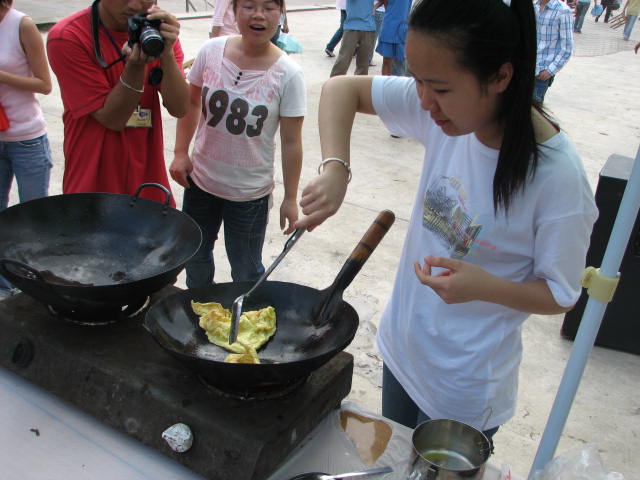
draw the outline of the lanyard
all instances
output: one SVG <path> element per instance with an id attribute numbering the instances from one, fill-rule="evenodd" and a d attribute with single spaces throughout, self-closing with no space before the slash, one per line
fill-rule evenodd
<path id="1" fill-rule="evenodd" d="M 91 21 L 93 40 L 94 51 L 96 58 L 103 69 L 107 69 L 121 61 L 125 62 L 125 56 L 121 53 L 120 49 L 113 38 L 109 31 L 105 27 L 105 31 L 112 45 L 119 55 L 119 58 L 109 64 L 107 64 L 102 55 L 99 39 L 99 30 L 101 26 L 104 27 L 99 17 L 98 6 L 99 0 L 95 0 L 91 7 Z"/>

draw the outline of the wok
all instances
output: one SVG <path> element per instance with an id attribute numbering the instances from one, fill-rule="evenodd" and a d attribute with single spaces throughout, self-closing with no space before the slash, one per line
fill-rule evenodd
<path id="1" fill-rule="evenodd" d="M 196 253 L 201 241 L 201 233 L 197 224 L 187 215 L 169 206 L 170 192 L 159 184 L 142 184 L 133 196 L 107 193 L 90 193 L 66 194 L 42 198 L 19 204 L 0 212 L 0 272 L 22 291 L 62 312 L 85 313 L 92 318 L 108 316 L 173 282 L 187 261 Z M 164 204 L 139 197 L 140 190 L 151 186 L 162 189 L 167 196 Z"/>
<path id="2" fill-rule="evenodd" d="M 386 211 L 381 213 L 348 258 L 332 285 L 323 291 L 294 283 L 270 281 L 264 282 L 246 302 L 243 310 L 251 310 L 269 305 L 274 306 L 277 317 L 277 329 L 274 335 L 258 353 L 261 364 L 235 364 L 223 362 L 229 352 L 208 341 L 204 331 L 198 324 L 198 316 L 193 312 L 190 302 L 218 302 L 230 310 L 234 299 L 252 287 L 253 282 L 237 282 L 223 283 L 182 291 L 163 298 L 150 308 L 146 314 L 144 325 L 160 346 L 214 386 L 231 392 L 255 392 L 285 387 L 303 379 L 349 345 L 357 330 L 359 319 L 356 310 L 341 298 L 342 291 L 349 285 L 394 221 L 393 212 Z M 331 303 L 331 312 L 326 321 L 320 321 L 319 304 Z"/>

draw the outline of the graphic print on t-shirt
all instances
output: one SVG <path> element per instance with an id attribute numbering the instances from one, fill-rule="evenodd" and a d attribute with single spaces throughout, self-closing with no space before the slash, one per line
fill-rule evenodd
<path id="1" fill-rule="evenodd" d="M 475 223 L 477 216 L 472 215 L 465 206 L 466 194 L 459 180 L 454 177 L 440 176 L 429 185 L 425 193 L 423 205 L 423 225 L 435 234 L 444 243 L 451 253 L 452 258 L 463 258 L 468 255 L 483 226 Z"/>

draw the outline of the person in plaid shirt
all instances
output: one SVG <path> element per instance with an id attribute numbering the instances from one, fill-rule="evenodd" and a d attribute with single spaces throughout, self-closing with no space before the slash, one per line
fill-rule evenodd
<path id="1" fill-rule="evenodd" d="M 535 6 L 537 25 L 537 39 L 538 45 L 534 94 L 534 99 L 542 103 L 547 89 L 552 83 L 555 75 L 569 59 L 572 53 L 573 41 L 572 31 L 573 27 L 572 11 L 565 3 L 559 0 L 536 0 Z"/>

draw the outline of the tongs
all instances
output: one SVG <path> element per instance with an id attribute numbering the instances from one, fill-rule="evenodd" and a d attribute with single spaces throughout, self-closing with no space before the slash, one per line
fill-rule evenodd
<path id="1" fill-rule="evenodd" d="M 248 292 L 241 295 L 236 298 L 233 303 L 232 308 L 229 338 L 229 345 L 233 344 L 237 339 L 239 323 L 242 311 L 242 307 L 244 300 L 252 294 L 266 279 L 272 272 L 306 230 L 304 227 L 300 229 L 296 229 L 286 242 L 282 251 L 272 264 L 268 268 Z"/>
<path id="2" fill-rule="evenodd" d="M 350 478 L 371 476 L 385 474 L 393 472 L 393 468 L 389 466 L 385 466 L 361 471 L 333 475 L 317 472 L 312 472 L 304 473 L 294 476 L 289 480 L 338 480 Z"/>

